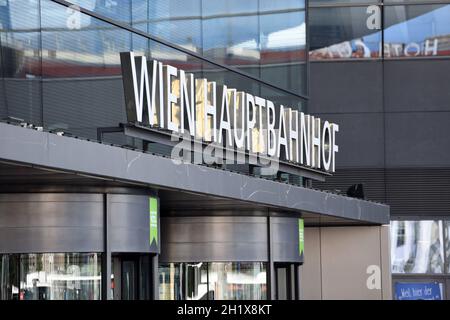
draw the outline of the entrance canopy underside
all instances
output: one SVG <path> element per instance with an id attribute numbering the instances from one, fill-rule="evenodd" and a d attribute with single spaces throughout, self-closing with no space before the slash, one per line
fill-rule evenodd
<path id="1" fill-rule="evenodd" d="M 302 213 L 306 225 L 373 225 L 389 223 L 389 206 L 339 195 L 245 175 L 209 167 L 190 164 L 176 165 L 171 159 L 151 154 L 89 141 L 24 128 L 12 125 L 0 123 L 0 191 L 4 192 L 63 191 L 89 192 L 90 188 L 148 188 L 158 191 L 161 201 L 161 214 L 179 214 L 195 212 L 199 214 L 211 215 L 212 211 L 216 214 L 247 214 L 261 215 L 268 210 L 282 214 Z"/>

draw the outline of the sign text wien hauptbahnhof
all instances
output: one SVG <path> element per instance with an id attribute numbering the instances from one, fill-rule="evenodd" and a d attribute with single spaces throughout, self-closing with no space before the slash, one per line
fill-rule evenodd
<path id="1" fill-rule="evenodd" d="M 165 65 L 155 60 L 149 60 L 144 56 L 137 56 L 132 52 L 123 52 L 121 56 L 121 61 L 128 122 L 139 123 L 155 128 L 164 129 L 177 134 L 190 136 L 193 140 L 222 146 L 229 149 L 263 156 L 327 172 L 335 172 L 336 153 L 339 149 L 336 143 L 336 133 L 340 130 L 338 125 L 304 113 L 283 105 L 276 106 L 270 100 L 231 88 L 204 78 L 195 78 L 193 74 L 189 73 L 170 65 Z"/>

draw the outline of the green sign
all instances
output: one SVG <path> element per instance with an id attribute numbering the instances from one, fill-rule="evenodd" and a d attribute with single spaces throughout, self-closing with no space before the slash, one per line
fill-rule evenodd
<path id="1" fill-rule="evenodd" d="M 301 256 L 304 252 L 304 223 L 303 219 L 298 219 L 298 227 L 299 245 L 299 255 Z"/>
<path id="2" fill-rule="evenodd" d="M 157 244 L 158 246 L 158 199 L 156 198 L 150 197 L 149 200 L 149 206 L 150 226 L 149 224 L 150 230 L 149 238 L 150 242 L 150 246 L 152 246 L 154 242 L 156 246 Z"/>

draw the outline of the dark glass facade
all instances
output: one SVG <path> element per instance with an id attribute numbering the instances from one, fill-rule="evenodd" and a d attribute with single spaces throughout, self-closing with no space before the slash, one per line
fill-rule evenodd
<path id="1" fill-rule="evenodd" d="M 340 140 L 348 155 L 340 157 L 339 172 L 324 183 L 313 183 L 318 187 L 329 190 L 339 190 L 345 193 L 352 184 L 363 183 L 365 198 L 388 203 L 391 208 L 391 266 L 394 294 L 397 283 L 409 282 L 428 283 L 439 282 L 443 299 L 450 299 L 450 278 L 448 272 L 448 218 L 450 214 L 450 167 L 450 154 L 445 146 L 450 144 L 448 128 L 450 117 L 448 84 L 450 80 L 448 70 L 450 66 L 450 2 L 445 0 L 435 1 L 340 1 L 314 1 L 309 2 L 311 78 L 308 112 L 331 118 L 340 123 L 344 133 Z"/>
<path id="2" fill-rule="evenodd" d="M 101 300 L 101 255 L 94 253 L 46 253 L 44 254 L 0 254 L 0 300 Z"/>
<path id="3" fill-rule="evenodd" d="M 306 95 L 306 53 L 306 41 L 305 0 L 284 0 L 275 2 L 268 0 L 236 1 L 238 0 L 220 1 L 191 0 L 187 1 L 173 0 L 159 0 L 155 1 L 141 0 L 135 1 L 128 0 L 117 2 L 92 1 L 88 9 L 112 19 L 126 23 L 135 28 L 218 62 L 235 67 L 264 80 L 296 93 Z M 78 0 L 73 3 L 84 7 L 87 1 Z"/>
<path id="4" fill-rule="evenodd" d="M 131 51 L 193 73 L 197 77 L 205 77 L 209 80 L 272 100 L 277 107 L 281 104 L 299 110 L 306 110 L 306 30 L 304 1 L 281 1 L 274 4 L 267 0 L 241 1 L 176 1 L 172 0 L 156 1 L 73 1 L 73 6 L 67 7 L 53 0 L 29 0 L 23 1 L 7 1 L 0 7 L 2 84 L 1 89 L 0 118 L 7 121 L 17 121 L 52 131 L 61 131 L 65 134 L 93 140 L 97 140 L 97 129 L 103 127 L 114 127 L 126 122 L 119 52 Z M 168 147 L 156 144 L 144 146 L 142 140 L 114 133 L 104 136 L 105 142 L 166 155 L 170 153 Z M 298 177 L 288 177 L 287 182 L 301 183 Z M 239 69 L 243 74 L 229 70 L 228 67 Z M 123 24 L 119 28 L 114 23 Z M 80 12 L 79 7 L 87 12 Z"/>
<path id="5" fill-rule="evenodd" d="M 267 263 L 261 262 L 214 262 L 210 263 L 180 263 L 160 264 L 159 269 L 159 300 L 264 300 L 268 298 L 267 293 L 267 272 L 266 274 Z"/>
<path id="6" fill-rule="evenodd" d="M 441 0 L 430 5 L 428 1 L 383 1 L 310 1 L 310 53 L 310 60 L 350 59 L 428 57 L 449 56 L 450 27 L 448 22 L 450 18 L 450 5 Z"/>

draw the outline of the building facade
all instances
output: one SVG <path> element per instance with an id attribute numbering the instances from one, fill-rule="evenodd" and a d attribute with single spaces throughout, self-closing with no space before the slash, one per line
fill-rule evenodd
<path id="1" fill-rule="evenodd" d="M 366 198 L 387 203 L 391 206 L 391 254 L 394 296 L 399 293 L 404 283 L 415 283 L 421 285 L 438 283 L 442 291 L 440 296 L 449 299 L 449 238 L 450 184 L 449 167 L 450 161 L 448 128 L 450 109 L 448 84 L 450 79 L 449 73 L 450 3 L 446 1 L 317 1 L 311 0 L 309 4 L 310 29 L 310 89 L 309 112 L 340 122 L 343 128 L 342 145 L 348 152 L 338 159 L 338 172 L 324 183 L 316 183 L 315 186 L 325 190 L 340 190 L 344 193 L 351 184 L 363 183 Z"/>
<path id="2" fill-rule="evenodd" d="M 313 299 L 346 298 L 391 299 L 391 285 L 388 243 L 389 206 L 380 203 L 313 189 L 312 181 L 325 181 L 332 176 L 334 142 L 342 138 L 331 135 L 336 124 L 323 121 L 322 148 L 300 149 L 311 153 L 310 161 L 288 157 L 299 150 L 292 147 L 292 119 L 309 119 L 306 132 L 312 135 L 322 122 L 305 116 L 309 99 L 308 12 L 305 2 L 296 0 L 277 1 L 131 0 L 26 0 L 0 2 L 2 84 L 0 88 L 0 294 L 1 300 L 196 299 Z M 204 143 L 216 138 L 214 126 L 222 127 L 222 121 L 216 121 L 221 109 L 234 116 L 233 129 L 240 129 L 235 117 L 238 112 L 246 121 L 246 151 L 231 145 L 232 156 L 243 155 L 244 163 L 196 162 L 189 157 L 208 150 Z M 253 154 L 270 153 L 270 142 L 262 143 L 263 122 L 280 131 L 287 122 L 290 130 L 274 139 L 277 170 L 268 172 L 266 166 L 250 162 Z M 172 133 L 185 125 L 193 126 L 200 137 L 191 144 L 202 148 L 182 152 L 182 160 L 174 161 L 175 144 Z M 337 157 L 353 149 L 341 149 Z M 212 159 L 224 160 L 214 152 Z M 268 116 L 260 111 L 263 104 Z M 196 121 L 189 124 L 189 114 Z"/>

